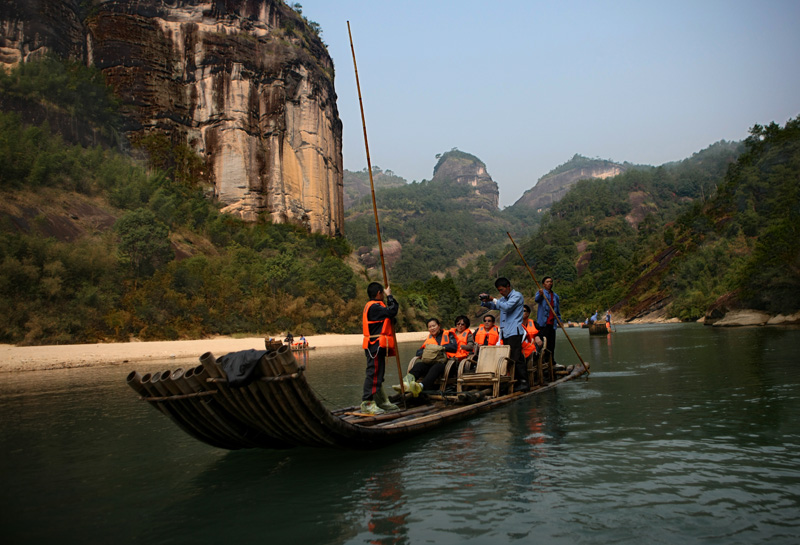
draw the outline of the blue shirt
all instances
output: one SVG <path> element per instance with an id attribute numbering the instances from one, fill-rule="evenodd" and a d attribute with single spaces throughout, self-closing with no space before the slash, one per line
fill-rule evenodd
<path id="1" fill-rule="evenodd" d="M 546 325 L 550 315 L 550 305 L 543 299 L 546 298 L 549 302 L 551 292 L 543 289 L 544 297 L 537 290 L 535 297 L 535 302 L 538 304 L 536 326 L 540 329 Z M 554 292 L 552 292 L 553 298 L 553 306 L 555 313 L 559 320 L 561 320 L 560 309 L 560 297 Z M 557 328 L 557 323 L 554 319 L 553 326 Z"/>
<path id="2" fill-rule="evenodd" d="M 524 299 L 521 293 L 512 289 L 508 295 L 492 301 L 481 302 L 481 305 L 494 310 L 500 309 L 500 319 L 499 323 L 502 337 L 504 338 L 516 335 L 525 335 L 526 331 L 522 325 Z"/>

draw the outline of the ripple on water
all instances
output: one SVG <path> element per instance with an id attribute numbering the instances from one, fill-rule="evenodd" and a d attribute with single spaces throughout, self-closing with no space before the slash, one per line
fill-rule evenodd
<path id="1" fill-rule="evenodd" d="M 591 373 L 591 378 L 607 378 L 626 377 L 630 377 L 640 375 L 641 373 L 634 371 L 596 371 Z"/>

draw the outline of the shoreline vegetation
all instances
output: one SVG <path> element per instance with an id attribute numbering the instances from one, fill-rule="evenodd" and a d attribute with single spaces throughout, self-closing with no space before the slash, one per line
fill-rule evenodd
<path id="1" fill-rule="evenodd" d="M 0 343 L 0 374 L 7 373 L 106 366 L 161 364 L 165 361 L 195 362 L 204 352 L 211 352 L 217 357 L 232 352 L 250 349 L 264 350 L 264 337 L 248 337 L 216 336 L 203 339 L 164 341 L 145 341 L 29 346 L 18 346 Z M 759 311 L 746 310 L 729 312 L 724 318 L 708 325 L 728 327 L 800 325 L 800 314 L 771 316 Z M 361 358 L 362 334 L 326 334 L 306 336 L 309 347 L 317 348 L 353 350 L 354 358 Z M 653 315 L 614 325 L 629 325 L 682 323 L 677 318 L 668 319 L 653 312 Z M 424 342 L 427 331 L 397 333 L 397 342 Z"/>

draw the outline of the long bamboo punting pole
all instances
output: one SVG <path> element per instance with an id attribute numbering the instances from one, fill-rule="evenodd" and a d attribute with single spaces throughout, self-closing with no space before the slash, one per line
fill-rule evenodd
<path id="1" fill-rule="evenodd" d="M 563 332 L 585 369 L 587 374 L 590 374 L 588 366 L 583 359 L 565 329 L 563 324 L 554 310 L 549 300 L 545 297 L 544 297 L 553 315 Z M 532 269 L 528 264 L 509 232 L 506 233 L 523 262 L 536 285 L 538 290 L 542 289 L 540 285 L 536 279 Z"/>
<path id="2" fill-rule="evenodd" d="M 365 118 L 355 54 L 349 20 L 347 23 L 355 74 L 364 136 L 368 171 L 370 182 L 374 216 L 378 241 L 380 258 L 384 283 L 384 286 L 389 287 L 384 257 L 381 233 L 379 223 L 372 170 L 369 150 Z M 396 335 L 392 327 L 393 342 L 395 347 L 395 353 L 401 392 L 404 408 L 407 408 L 406 404 L 403 377 Z"/>

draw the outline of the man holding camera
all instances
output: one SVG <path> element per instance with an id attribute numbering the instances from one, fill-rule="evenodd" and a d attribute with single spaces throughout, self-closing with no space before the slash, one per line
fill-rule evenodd
<path id="1" fill-rule="evenodd" d="M 515 363 L 515 378 L 517 382 L 516 391 L 527 391 L 529 387 L 527 380 L 527 370 L 522 353 L 522 340 L 526 332 L 522 324 L 524 299 L 521 293 L 512 289 L 510 282 L 506 277 L 499 277 L 494 284 L 502 297 L 493 299 L 486 293 L 479 294 L 481 306 L 500 311 L 500 322 L 501 336 L 503 344 L 510 346 L 510 357 Z"/>

